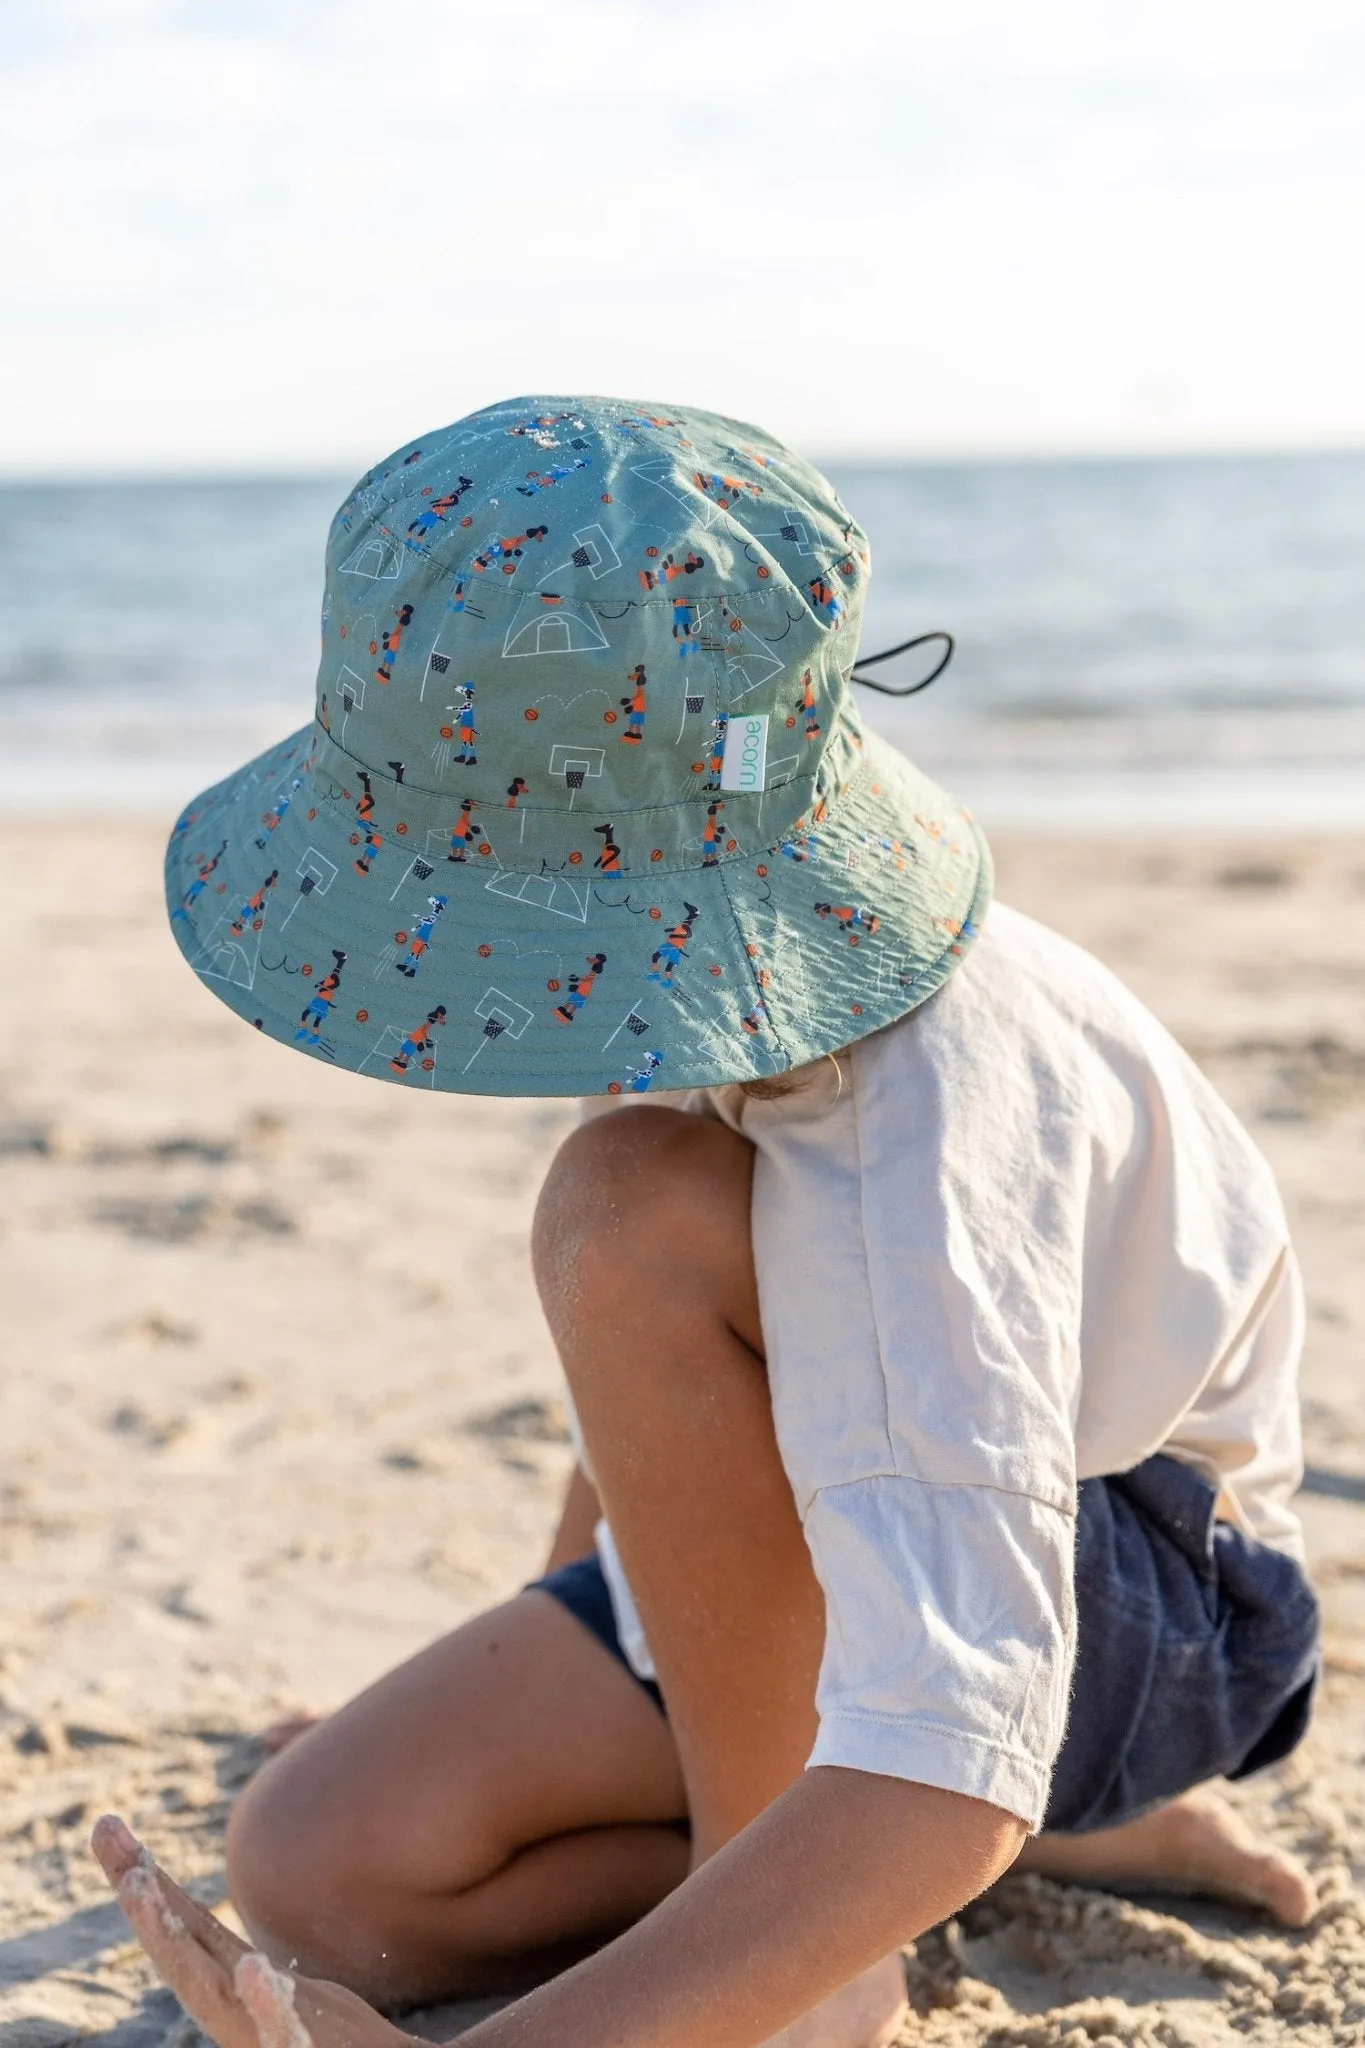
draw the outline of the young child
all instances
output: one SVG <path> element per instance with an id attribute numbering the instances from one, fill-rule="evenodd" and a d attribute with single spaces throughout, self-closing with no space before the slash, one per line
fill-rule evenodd
<path id="1" fill-rule="evenodd" d="M 496 406 L 399 452 L 361 482 L 336 517 L 329 545 L 319 702 L 400 604 L 385 687 L 356 694 L 342 743 L 321 721 L 199 798 L 173 837 L 166 874 L 177 940 L 206 985 L 269 1038 L 396 1085 L 593 1099 L 551 1168 L 534 1223 L 535 1276 L 575 1403 L 583 1451 L 544 1578 L 422 1653 L 285 1748 L 245 1791 L 229 1830 L 230 1893 L 257 1947 L 250 1951 L 150 1866 L 119 1821 L 101 1822 L 94 1846 L 156 1966 L 222 2048 L 389 2044 L 405 2037 L 376 2011 L 510 1987 L 528 1994 L 465 2037 L 475 2048 L 745 2048 L 778 2037 L 813 2048 L 885 2042 L 905 2011 L 897 1949 L 1015 1865 L 1074 1880 L 1208 1890 L 1302 1924 L 1315 1906 L 1311 1882 L 1202 1787 L 1282 1758 L 1303 1735 L 1317 1667 L 1317 1615 L 1297 1532 L 1299 1283 L 1271 1173 L 1225 1107 L 1156 1021 L 1094 959 L 990 899 L 989 855 L 968 814 L 861 724 L 849 687 L 869 566 L 865 537 L 822 477 L 766 434 L 695 410 L 554 398 Z M 504 543 L 529 474 L 541 523 L 534 549 Z M 453 824 L 472 797 L 484 828 L 464 863 L 445 865 Z M 477 695 L 478 762 L 455 760 L 446 734 Z M 688 563 L 686 641 L 659 563 Z M 648 690 L 649 713 L 620 745 L 620 707 Z M 257 833 L 292 790 L 263 862 Z M 260 897 L 250 928 L 228 929 L 235 905 Z M 594 852 L 604 825 L 618 854 L 608 875 Z M 422 522 L 458 488 L 460 516 Z M 210 858 L 226 890 L 192 888 Z"/>

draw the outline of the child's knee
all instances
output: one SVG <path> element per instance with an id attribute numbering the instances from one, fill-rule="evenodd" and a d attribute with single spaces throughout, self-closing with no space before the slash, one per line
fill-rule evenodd
<path id="1" fill-rule="evenodd" d="M 232 1810 L 227 1828 L 226 1859 L 229 1895 L 252 1940 L 277 1960 L 303 1956 L 299 1937 L 306 1937 L 308 1919 L 326 1902 L 326 1894 L 343 1873 L 324 1838 L 323 1807 L 292 1797 L 290 1763 L 282 1759 L 249 1784 Z"/>
<path id="2" fill-rule="evenodd" d="M 402 1810 L 381 1817 L 359 1787 L 334 1768 L 316 1767 L 298 1746 L 270 1766 L 244 1790 L 229 1819 L 226 1848 L 229 1895 L 253 1942 L 276 1962 L 343 1982 L 371 1999 L 388 1996 L 388 1959 L 406 1914 L 433 1893 L 455 1893 L 487 1872 L 465 1861 L 479 1836 L 476 1813 L 469 1828 L 454 1826 L 450 1867 L 432 1877 L 421 1869 L 406 1837 Z M 470 1958 L 459 1954 L 459 1921 L 453 1910 L 449 1916 L 452 1982 Z"/>
<path id="3" fill-rule="evenodd" d="M 308 1974 L 344 1975 L 347 1959 L 363 1971 L 365 1935 L 375 1902 L 369 1895 L 390 1877 L 390 1857 L 381 1834 L 368 1825 L 363 1800 L 306 1752 L 306 1736 L 263 1770 L 242 1792 L 228 1820 L 226 1855 L 229 1895 L 253 1941 L 276 1962 L 294 1962 Z"/>
<path id="4" fill-rule="evenodd" d="M 583 1302 L 584 1290 L 602 1283 L 618 1288 L 625 1277 L 635 1277 L 666 1293 L 671 1287 L 695 1300 L 703 1273 L 708 1287 L 724 1290 L 728 1263 L 750 1270 L 749 1207 L 753 1151 L 748 1142 L 717 1121 L 663 1107 L 625 1107 L 579 1126 L 560 1147 L 540 1194 L 533 1232 L 533 1255 L 538 1283 L 548 1308 L 556 1298 Z"/>

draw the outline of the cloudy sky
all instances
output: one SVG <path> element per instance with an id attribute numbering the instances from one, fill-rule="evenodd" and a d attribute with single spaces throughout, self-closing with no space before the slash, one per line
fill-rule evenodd
<path id="1" fill-rule="evenodd" d="M 1358 0 L 1033 0 L 838 0 L 500 0 L 5 0 L 0 12 L 0 468 L 8 472 L 348 468 L 469 407 L 516 392 L 589 390 L 704 403 L 757 419 L 818 452 L 940 453 L 1353 444 L 1365 440 L 1365 294 L 1359 257 L 1365 178 L 1365 10 Z"/>

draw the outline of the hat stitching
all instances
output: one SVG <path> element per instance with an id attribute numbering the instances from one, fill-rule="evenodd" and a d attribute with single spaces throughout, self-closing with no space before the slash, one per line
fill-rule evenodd
<path id="1" fill-rule="evenodd" d="M 846 803 L 854 799 L 870 776 L 867 764 L 859 758 L 842 788 L 827 793 L 819 792 L 816 779 L 819 771 L 811 770 L 809 776 L 795 777 L 783 788 L 794 788 L 810 779 L 812 796 L 823 795 L 831 823 Z M 312 801 L 318 806 L 345 816 L 348 799 L 337 787 L 326 789 L 320 786 L 322 781 L 336 782 L 325 770 L 315 763 L 306 770 L 313 780 Z M 778 852 L 788 834 L 781 834 L 776 838 L 719 855 L 709 866 L 720 868 Z M 699 795 L 668 805 L 657 805 L 635 810 L 619 805 L 611 807 L 622 817 L 638 818 L 700 808 Z M 400 784 L 347 753 L 345 758 L 356 761 L 358 771 L 363 769 L 371 782 L 382 781 L 390 790 L 409 789 L 424 797 L 435 796 L 445 801 L 445 793 L 429 791 L 419 785 Z M 621 871 L 658 876 L 697 873 L 703 865 L 699 860 L 672 866 L 653 864 L 647 869 Z M 544 862 L 524 867 L 495 855 L 501 872 L 533 874 L 547 872 Z M 392 830 L 387 831 L 371 822 L 369 828 L 384 845 L 403 845 L 403 839 Z M 528 812 L 535 810 L 540 817 L 570 817 L 568 810 L 535 807 L 527 804 Z M 738 792 L 726 792 L 726 798 L 750 805 L 756 801 L 754 797 Z M 586 820 L 600 814 L 586 809 L 578 814 Z M 453 793 L 450 799 L 453 811 L 457 801 Z"/>
<path id="2" fill-rule="evenodd" d="M 877 1029 L 884 1029 L 918 1005 L 904 1000 L 931 982 L 937 986 L 943 979 L 943 968 L 955 951 L 962 951 L 961 938 L 950 938 L 940 951 L 903 989 L 892 1014 Z M 974 820 L 963 814 L 972 829 L 977 858 L 973 895 L 967 919 L 977 925 L 990 898 L 990 872 L 982 836 Z M 784 1041 L 765 994 L 760 987 L 760 994 L 774 1041 L 785 1056 L 788 1071 L 798 1063 Z M 557 1062 L 543 1066 L 523 1066 L 519 1071 L 524 1080 L 561 1079 L 564 1071 Z M 720 876 L 719 887 L 731 915 L 735 935 L 743 952 L 748 947 L 725 878 Z M 336 1053 L 321 1046 L 302 1048 L 335 1063 Z M 835 1034 L 832 1050 L 847 1042 L 848 1034 Z M 863 1000 L 868 1009 L 878 1008 L 870 993 Z M 582 1091 L 575 1087 L 565 1093 L 575 1096 Z M 803 1055 L 801 1063 L 822 1054 Z M 705 1083 L 683 1083 L 692 1086 L 724 1085 Z M 864 1037 L 872 1035 L 864 1031 L 857 1036 Z"/>
<path id="3" fill-rule="evenodd" d="M 961 810 L 960 814 L 971 830 L 976 862 L 971 903 L 962 923 L 977 926 L 990 900 L 993 876 L 985 839 L 976 821 L 969 812 Z M 950 938 L 937 956 L 908 983 L 904 984 L 904 994 L 908 996 L 937 974 L 955 950 L 962 951 L 962 941 L 960 935 Z"/>
<path id="4" fill-rule="evenodd" d="M 794 1056 L 787 1045 L 769 1002 L 767 992 L 755 971 L 751 976 L 777 1047 L 785 1059 L 788 1071 L 796 1064 Z M 747 958 L 749 942 L 745 935 L 725 874 L 721 872 L 719 876 L 719 885 L 726 902 L 738 941 Z"/>
<path id="5" fill-rule="evenodd" d="M 944 977 L 944 969 L 953 954 L 966 950 L 960 933 L 950 938 L 937 955 L 910 981 L 904 983 L 882 1022 L 869 1027 L 875 1030 L 883 1029 L 925 998 L 921 992 L 933 993 Z M 990 868 L 988 852 L 977 822 L 965 811 L 958 813 L 970 830 L 976 861 L 971 906 L 964 923 L 978 923 L 990 897 Z M 730 913 L 731 930 L 746 957 L 748 945 L 727 878 L 718 866 L 715 887 Z M 767 996 L 760 981 L 759 987 L 774 1051 L 785 1057 L 787 1070 L 798 1063 L 786 1041 L 778 1021 L 768 1007 Z M 555 1060 L 544 1065 L 537 1063 L 519 1068 L 520 1079 L 526 1083 L 563 1081 L 563 1067 Z M 882 993 L 869 991 L 863 1000 L 863 1014 L 875 1015 L 883 1011 Z M 335 1065 L 338 1057 L 332 1047 L 321 1045 L 300 1047 Z M 177 925 L 173 928 L 182 952 L 190 959 L 190 933 Z M 843 794 L 851 798 L 858 782 L 871 777 L 854 774 Z M 277 761 L 295 743 L 287 742 L 273 752 Z M 833 1047 L 845 1041 L 847 1033 L 830 1034 Z M 560 1093 L 581 1094 L 581 1082 Z M 167 857 L 168 871 L 173 854 L 174 841 Z M 683 1081 L 681 1086 L 714 1084 Z M 819 1055 L 815 1053 L 802 1053 L 802 1060 Z M 754 976 L 747 957 L 742 962 Z M 870 1035 L 866 1026 L 858 1035 Z M 783 1071 L 776 1066 L 766 1071 Z M 601 901 L 594 886 L 594 896 Z"/>
<path id="6" fill-rule="evenodd" d="M 363 771 L 373 783 L 383 783 L 389 790 L 409 792 L 415 796 L 457 806 L 460 800 L 459 790 L 433 789 L 423 784 L 406 779 L 401 783 L 343 747 L 329 734 L 324 733 L 329 745 L 347 760 L 355 763 L 357 776 Z M 621 815 L 640 819 L 701 806 L 701 799 L 714 793 L 700 787 L 696 792 L 667 803 L 636 805 L 623 802 L 607 806 Z M 570 812 L 569 808 L 540 804 L 528 800 L 521 806 L 527 813 L 543 818 L 579 816 L 583 818 L 606 815 L 602 805 Z M 775 791 L 758 792 L 724 791 L 727 804 L 752 805 Z M 791 789 L 810 781 L 813 794 L 820 768 L 816 765 L 778 786 Z M 321 765 L 315 760 L 306 765 L 318 776 L 326 773 Z M 344 796 L 327 800 L 345 802 Z"/>

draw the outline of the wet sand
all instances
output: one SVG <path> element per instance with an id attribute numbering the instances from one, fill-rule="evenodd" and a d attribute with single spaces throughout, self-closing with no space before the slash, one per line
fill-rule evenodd
<path id="1" fill-rule="evenodd" d="M 0 885 L 7 950 L 0 1063 L 0 1274 L 6 1370 L 0 1388 L 0 2045 L 42 2048 L 85 2037 L 127 2048 L 196 2038 L 132 1947 L 83 1845 L 94 1815 L 118 1806 L 203 1897 L 219 1897 L 225 1808 L 260 1757 L 257 1731 L 287 1709 L 325 1709 L 435 1634 L 512 1590 L 539 1567 L 569 1463 L 554 1362 L 531 1288 L 525 1240 L 535 1189 L 572 1106 L 423 1096 L 333 1073 L 257 1038 L 211 1001 L 185 971 L 161 918 L 156 827 L 69 821 L 0 826 Z M 1236 1790 L 1237 1802 L 1313 1863 L 1329 1901 L 1311 1930 L 1289 1937 L 1245 1912 L 1012 1880 L 919 1946 L 910 1967 L 916 2042 L 1008 2048 L 1365 2042 L 1365 1919 L 1352 1894 L 1365 1854 L 1365 839 L 999 839 L 1000 895 L 1093 948 L 1165 1019 L 1248 1123 L 1280 1174 L 1307 1280 L 1311 1316 L 1303 1385 L 1309 1480 L 1301 1503 L 1328 1618 L 1328 1668 L 1314 1734 L 1288 1764 Z"/>

